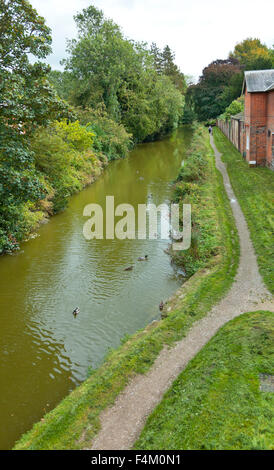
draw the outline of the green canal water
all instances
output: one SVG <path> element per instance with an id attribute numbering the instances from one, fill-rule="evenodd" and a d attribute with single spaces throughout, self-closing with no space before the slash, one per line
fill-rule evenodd
<path id="1" fill-rule="evenodd" d="M 115 204 L 126 203 L 133 205 L 137 213 L 137 205 L 150 202 L 158 205 L 170 201 L 173 181 L 177 174 L 190 142 L 191 130 L 183 128 L 164 140 L 157 142 L 139 145 L 128 158 L 111 163 L 97 182 L 71 198 L 69 206 L 64 212 L 54 217 L 38 230 L 38 237 L 21 245 L 21 251 L 0 258 L 0 313 L 1 317 L 0 346 L 1 357 L 0 366 L 0 449 L 10 449 L 17 439 L 76 386 L 86 378 L 89 367 L 98 368 L 109 348 L 116 348 L 125 334 L 131 334 L 159 317 L 159 302 L 168 298 L 182 284 L 182 277 L 174 271 L 168 255 L 164 251 L 169 244 L 169 240 L 86 240 L 83 235 L 83 225 L 86 219 L 83 215 L 83 208 L 90 203 L 105 204 L 105 197 L 112 194 L 115 198 Z M 71 313 L 76 306 L 80 306 L 80 315 L 75 319 Z M 137 262 L 138 256 L 149 255 L 149 261 Z M 132 264 L 135 268 L 129 272 L 123 270 Z"/>

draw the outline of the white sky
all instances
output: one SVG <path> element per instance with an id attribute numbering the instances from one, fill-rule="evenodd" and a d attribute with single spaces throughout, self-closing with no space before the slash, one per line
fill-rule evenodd
<path id="1" fill-rule="evenodd" d="M 76 37 L 76 31 L 73 17 L 75 13 L 92 4 L 102 9 L 107 17 L 111 18 L 120 26 L 127 37 L 138 41 L 155 42 L 162 48 L 166 43 L 173 49 L 176 55 L 176 63 L 185 74 L 193 76 L 197 79 L 205 66 L 215 59 L 224 59 L 237 43 L 248 37 L 258 37 L 270 47 L 274 42 L 274 0 L 128 0 L 28 0 L 36 8 L 39 14 L 45 17 L 48 25 L 52 28 L 53 44 L 53 53 L 47 59 L 54 69 L 62 69 L 58 62 L 65 56 L 66 38 Z"/>

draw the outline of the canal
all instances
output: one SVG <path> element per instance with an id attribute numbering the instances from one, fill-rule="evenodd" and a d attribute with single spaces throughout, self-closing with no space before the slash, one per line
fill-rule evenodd
<path id="1" fill-rule="evenodd" d="M 10 449 L 17 439 L 76 386 L 86 378 L 89 368 L 98 367 L 109 349 L 117 347 L 124 336 L 133 333 L 159 317 L 158 304 L 174 293 L 183 280 L 171 265 L 169 256 L 164 251 L 169 244 L 169 240 L 86 240 L 83 235 L 83 208 L 90 203 L 105 204 L 105 196 L 114 195 L 116 204 L 129 203 L 137 210 L 137 205 L 150 202 L 158 205 L 170 201 L 173 183 L 189 146 L 192 131 L 182 127 L 172 135 L 158 142 L 141 144 L 132 151 L 128 158 L 111 163 L 98 181 L 70 199 L 69 207 L 40 228 L 37 237 L 23 244 L 20 251 L 0 258 L 0 309 L 1 315 L 0 348 L 1 357 L 0 366 L 1 399 L 0 404 L 0 449 Z M 71 313 L 77 305 L 81 313 L 75 319 Z M 148 254 L 148 261 L 138 262 L 138 257 Z M 124 271 L 125 267 L 134 265 L 133 271 Z"/>

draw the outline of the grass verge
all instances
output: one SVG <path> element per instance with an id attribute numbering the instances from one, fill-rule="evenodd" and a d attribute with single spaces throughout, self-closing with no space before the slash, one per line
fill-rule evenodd
<path id="1" fill-rule="evenodd" d="M 194 358 L 175 381 L 160 403 L 149 417 L 139 439 L 135 445 L 135 449 L 191 449 L 195 450 L 200 449 L 273 449 L 273 409 L 274 403 L 273 392 L 260 390 L 260 374 L 274 374 L 273 363 L 274 318 L 272 313 L 259 311 L 254 313 L 247 313 L 227 323 Z"/>
<path id="2" fill-rule="evenodd" d="M 206 131 L 199 128 L 195 130 L 194 145 L 198 145 L 205 156 L 208 168 L 206 182 L 207 189 L 205 194 L 210 201 L 210 212 L 204 213 L 204 224 L 208 224 L 209 217 L 213 221 L 220 249 L 206 260 L 202 268 L 197 271 L 181 288 L 166 306 L 167 317 L 159 322 L 151 324 L 143 330 L 137 332 L 116 350 L 109 353 L 101 367 L 94 371 L 88 379 L 68 396 L 53 410 L 49 413 L 15 444 L 15 449 L 79 449 L 89 447 L 100 426 L 99 416 L 102 410 L 112 404 L 134 374 L 146 372 L 151 366 L 164 345 L 170 345 L 184 336 L 194 322 L 204 316 L 210 309 L 224 294 L 230 287 L 237 269 L 239 256 L 239 246 L 237 233 L 229 202 L 224 189 L 221 176 L 215 168 L 213 154 Z"/>
<path id="3" fill-rule="evenodd" d="M 169 250 L 173 260 L 177 265 L 183 266 L 187 279 L 201 268 L 207 266 L 208 262 L 214 259 L 217 263 L 222 250 L 223 240 L 223 233 L 221 229 L 221 225 L 224 219 L 221 213 L 216 211 L 215 188 L 213 182 L 213 178 L 218 178 L 218 185 L 222 185 L 222 177 L 215 171 L 214 164 L 214 158 L 205 147 L 205 140 L 208 140 L 203 127 L 194 125 L 194 136 L 191 147 L 189 156 L 185 161 L 179 172 L 174 190 L 174 202 L 179 203 L 181 215 L 183 213 L 182 204 L 190 204 L 192 211 L 191 217 L 192 221 L 191 246 L 188 250 L 175 251 Z M 183 225 L 183 219 L 179 222 Z M 232 237 L 232 244 L 234 241 L 234 237 Z"/>
<path id="4" fill-rule="evenodd" d="M 254 248 L 257 255 L 259 270 L 268 289 L 274 294 L 274 260 L 273 237 L 274 224 L 273 223 L 273 198 L 274 176 L 272 171 L 267 168 L 259 167 L 251 169 L 238 151 L 221 132 L 217 127 L 214 131 L 214 140 L 219 151 L 223 154 L 222 159 L 226 163 L 227 169 L 233 189 L 246 219 L 250 232 Z"/>

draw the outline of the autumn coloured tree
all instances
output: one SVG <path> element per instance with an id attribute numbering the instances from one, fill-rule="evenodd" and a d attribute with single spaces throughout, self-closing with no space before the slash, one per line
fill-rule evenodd
<path id="1" fill-rule="evenodd" d="M 274 68 L 274 62 L 273 49 L 274 48 L 270 49 L 258 39 L 247 38 L 247 39 L 239 43 L 235 46 L 234 51 L 230 53 L 230 58 L 235 59 L 243 66 L 244 70 L 261 70 L 270 69 Z"/>

